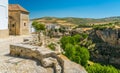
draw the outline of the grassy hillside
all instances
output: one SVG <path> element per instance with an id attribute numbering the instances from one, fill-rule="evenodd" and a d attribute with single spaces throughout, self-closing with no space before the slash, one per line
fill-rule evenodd
<path id="1" fill-rule="evenodd" d="M 51 17 L 45 17 L 33 19 L 33 20 L 37 20 L 41 22 L 50 23 L 59 23 L 57 24 L 61 23 L 59 24 L 66 23 L 75 24 L 79 25 L 84 24 L 104 24 L 108 23 L 119 22 L 120 20 L 120 16 L 115 16 L 117 17 L 110 17 L 97 19 L 89 18 L 81 18 L 67 17 L 63 18 Z"/>

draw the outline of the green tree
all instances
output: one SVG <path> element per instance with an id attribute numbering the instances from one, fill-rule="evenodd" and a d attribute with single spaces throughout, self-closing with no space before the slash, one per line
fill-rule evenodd
<path id="1" fill-rule="evenodd" d="M 65 48 L 64 52 L 65 50 L 65 55 L 71 60 L 73 60 L 73 56 L 74 57 L 76 52 L 75 49 L 75 48 L 72 44 L 68 43 L 69 44 L 66 44 Z"/>
<path id="2" fill-rule="evenodd" d="M 42 30 L 45 30 L 45 25 L 40 23 L 36 21 L 35 20 L 32 24 L 32 25 L 38 33 L 39 32 Z"/>
<path id="3" fill-rule="evenodd" d="M 77 34 L 78 35 L 70 36 L 66 36 L 62 37 L 60 41 L 61 43 L 61 45 L 65 52 L 64 55 L 65 55 L 71 60 L 75 62 L 84 66 L 88 65 L 87 64 L 87 62 L 89 59 L 90 58 L 88 49 L 84 47 L 81 47 L 79 44 L 80 40 L 84 39 L 82 38 L 87 38 L 87 35 L 85 34 L 81 35 Z"/>
<path id="4" fill-rule="evenodd" d="M 78 34 L 73 36 L 74 41 L 76 44 L 80 42 L 80 39 L 83 37 Z"/>
<path id="5" fill-rule="evenodd" d="M 84 47 L 76 46 L 76 56 L 79 56 L 81 60 L 81 65 L 86 66 L 87 66 L 89 58 L 90 58 L 90 55 L 88 49 Z"/>
<path id="6" fill-rule="evenodd" d="M 61 42 L 61 46 L 64 50 L 66 45 L 66 44 L 70 43 L 73 44 L 74 42 L 73 38 L 70 36 L 65 36 L 63 37 L 62 37 L 60 41 Z"/>
<path id="7" fill-rule="evenodd" d="M 36 21 L 35 20 L 32 24 L 32 25 L 36 31 L 37 32 L 39 41 L 40 41 L 40 32 L 44 30 L 45 30 L 45 25 L 40 23 Z"/>

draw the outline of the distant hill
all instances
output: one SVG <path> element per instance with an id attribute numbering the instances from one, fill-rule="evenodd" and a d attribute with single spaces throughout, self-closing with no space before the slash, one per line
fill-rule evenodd
<path id="1" fill-rule="evenodd" d="M 115 17 L 100 18 L 98 19 L 90 18 L 82 18 L 68 17 L 63 18 L 51 17 L 45 17 L 33 19 L 31 20 L 36 20 L 41 22 L 50 23 L 65 24 L 63 23 L 67 24 L 65 23 L 74 24 L 80 25 L 83 24 L 103 24 L 116 22 L 120 22 L 120 16 L 117 16 Z"/>

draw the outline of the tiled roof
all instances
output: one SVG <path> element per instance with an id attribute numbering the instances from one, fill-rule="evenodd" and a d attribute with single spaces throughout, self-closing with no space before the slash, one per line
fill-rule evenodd
<path id="1" fill-rule="evenodd" d="M 18 4 L 9 4 L 9 10 L 12 11 L 12 10 L 15 11 L 19 11 L 28 12 L 28 11 Z"/>

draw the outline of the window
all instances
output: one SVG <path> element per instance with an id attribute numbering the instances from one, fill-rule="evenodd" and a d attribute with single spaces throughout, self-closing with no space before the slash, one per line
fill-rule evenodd
<path id="1" fill-rule="evenodd" d="M 12 27 L 15 27 L 14 23 L 13 25 L 12 23 Z"/>
<path id="2" fill-rule="evenodd" d="M 24 23 L 24 26 L 26 26 L 26 23 Z"/>

